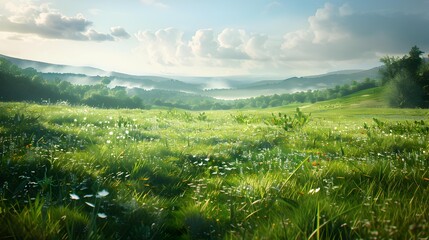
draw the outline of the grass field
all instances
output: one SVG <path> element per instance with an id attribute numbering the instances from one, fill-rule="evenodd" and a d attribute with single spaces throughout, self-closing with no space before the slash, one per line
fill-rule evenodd
<path id="1" fill-rule="evenodd" d="M 111 110 L 55 105 L 45 106 L 23 103 L 0 103 L 0 238 L 9 239 L 420 239 L 429 238 L 429 116 L 426 109 L 389 109 L 383 104 L 381 89 L 370 89 L 348 97 L 320 103 L 289 106 L 263 110 L 196 112 L 177 110 Z M 293 118 L 298 107 L 310 121 L 299 124 L 295 122 L 283 127 L 287 119 L 279 117 L 278 113 L 286 114 L 292 122 L 301 118 Z"/>

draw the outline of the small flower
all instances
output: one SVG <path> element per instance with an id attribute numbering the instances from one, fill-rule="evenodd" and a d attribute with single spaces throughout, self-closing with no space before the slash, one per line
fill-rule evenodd
<path id="1" fill-rule="evenodd" d="M 81 198 L 79 196 L 73 193 L 71 193 L 69 194 L 71 199 L 74 200 L 78 200 Z"/>
<path id="2" fill-rule="evenodd" d="M 86 202 L 84 203 L 93 208 L 95 207 L 95 205 L 89 202 Z"/>
<path id="3" fill-rule="evenodd" d="M 102 198 L 107 196 L 108 194 L 109 196 L 109 192 L 103 189 L 103 190 L 97 193 L 96 197 L 98 198 Z"/>
<path id="4" fill-rule="evenodd" d="M 320 188 L 315 188 L 317 189 L 310 189 L 308 193 L 309 194 L 314 194 L 320 191 Z"/>
<path id="5" fill-rule="evenodd" d="M 98 213 L 97 215 L 98 217 L 103 219 L 107 218 L 107 215 L 104 213 Z"/>

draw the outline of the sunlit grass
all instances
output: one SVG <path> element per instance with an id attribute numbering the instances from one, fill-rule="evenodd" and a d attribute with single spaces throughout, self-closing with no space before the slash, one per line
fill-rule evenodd
<path id="1" fill-rule="evenodd" d="M 426 110 L 410 109 L 368 108 L 368 100 L 377 101 L 368 91 L 348 98 L 302 106 L 296 105 L 272 109 L 239 111 L 193 112 L 178 110 L 111 110 L 64 106 L 44 106 L 22 103 L 0 103 L 0 213 L 1 235 L 7 238 L 80 239 L 166 239 L 170 238 L 213 239 L 357 239 L 404 239 L 423 238 L 429 236 L 429 196 L 429 138 L 425 128 L 429 123 Z M 302 127 L 287 131 L 275 125 L 265 124 L 275 113 L 294 114 L 297 106 L 306 114 L 311 113 L 310 121 Z M 423 125 L 416 125 L 415 121 L 422 121 Z"/>

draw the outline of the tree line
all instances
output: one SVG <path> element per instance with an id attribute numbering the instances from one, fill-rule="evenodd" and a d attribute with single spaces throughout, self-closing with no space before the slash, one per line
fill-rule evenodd
<path id="1" fill-rule="evenodd" d="M 278 94 L 231 101 L 215 99 L 210 97 L 193 94 L 154 89 L 149 91 L 137 88 L 129 89 L 122 87 L 108 88 L 111 78 L 107 77 L 98 77 L 98 81 L 93 85 L 76 85 L 64 80 L 59 79 L 43 78 L 41 73 L 32 68 L 22 69 L 11 63 L 5 59 L 0 59 L 0 101 L 30 101 L 38 103 L 45 101 L 53 103 L 60 102 L 66 102 L 73 105 L 85 105 L 102 108 L 139 108 L 143 109 L 154 108 L 178 108 L 190 110 L 221 110 L 255 108 L 263 108 L 276 107 L 293 103 L 313 103 L 345 96 L 363 90 L 379 86 L 379 81 L 372 79 L 366 79 L 361 82 L 354 81 L 350 84 L 340 86 L 330 89 L 310 90 L 287 94 Z"/>
<path id="2" fill-rule="evenodd" d="M 31 68 L 22 69 L 4 59 L 0 59 L 0 101 L 30 101 L 39 103 L 42 102 L 49 102 L 53 103 L 60 102 L 65 102 L 76 105 L 81 104 L 95 107 L 106 108 L 146 108 L 142 100 L 136 96 L 129 96 L 124 88 L 108 88 L 106 82 L 101 81 L 98 85 L 74 85 L 69 82 L 60 80 L 50 81 L 43 78 L 35 69 Z"/>

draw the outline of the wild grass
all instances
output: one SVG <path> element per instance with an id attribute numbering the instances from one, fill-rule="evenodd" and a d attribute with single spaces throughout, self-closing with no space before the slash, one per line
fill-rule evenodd
<path id="1" fill-rule="evenodd" d="M 297 105 L 266 110 L 193 112 L 178 110 L 106 110 L 83 107 L 59 106 L 43 106 L 21 103 L 0 103 L 0 235 L 7 239 L 271 239 L 423 239 L 429 237 L 429 151 L 428 116 L 425 110 L 408 109 L 370 108 L 369 102 L 378 100 L 369 91 L 343 99 L 302 106 Z"/>

